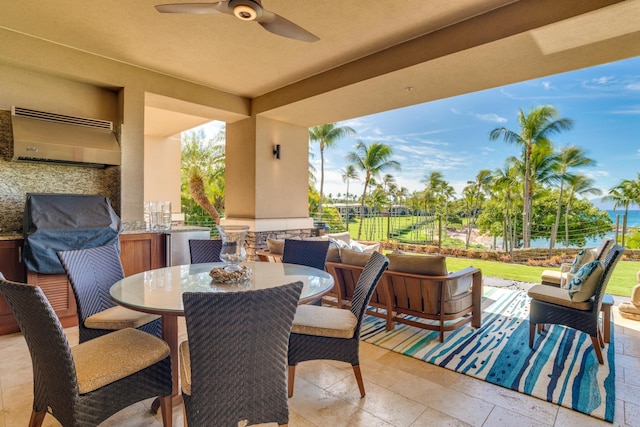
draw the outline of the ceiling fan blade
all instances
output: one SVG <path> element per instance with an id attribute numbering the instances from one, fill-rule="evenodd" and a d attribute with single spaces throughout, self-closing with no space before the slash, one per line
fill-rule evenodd
<path id="1" fill-rule="evenodd" d="M 230 13 L 228 9 L 227 1 L 218 1 L 220 2 L 208 3 L 180 3 L 156 5 L 155 7 L 158 12 L 165 13 L 177 13 L 200 14 L 223 13 L 229 14 Z"/>
<path id="2" fill-rule="evenodd" d="M 314 42 L 320 40 L 318 37 L 308 31 L 288 20 L 274 13 L 264 10 L 262 16 L 255 21 L 268 31 L 281 36 L 307 42 Z"/>

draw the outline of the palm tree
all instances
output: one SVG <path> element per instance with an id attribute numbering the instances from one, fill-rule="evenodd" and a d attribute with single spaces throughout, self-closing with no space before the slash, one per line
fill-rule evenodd
<path id="1" fill-rule="evenodd" d="M 467 250 L 469 247 L 472 225 L 475 226 L 479 210 L 480 200 L 483 194 L 488 194 L 489 192 L 492 178 L 491 171 L 484 169 L 478 172 L 475 181 L 468 181 L 469 186 L 474 198 L 474 203 L 467 229 L 466 246 Z"/>
<path id="2" fill-rule="evenodd" d="M 340 139 L 346 136 L 356 134 L 355 130 L 347 126 L 337 126 L 334 122 L 313 127 L 309 129 L 309 137 L 312 142 L 319 142 L 321 164 L 320 193 L 320 198 L 318 208 L 320 216 L 322 216 L 324 195 L 324 150 L 331 147 Z"/>
<path id="3" fill-rule="evenodd" d="M 522 109 L 519 110 L 518 119 L 520 130 L 516 132 L 503 127 L 492 130 L 489 135 L 490 140 L 496 140 L 501 138 L 506 142 L 522 146 L 525 165 L 524 183 L 523 230 L 523 241 L 525 249 L 530 246 L 531 228 L 531 213 L 532 209 L 531 198 L 531 158 L 533 147 L 541 142 L 548 142 L 552 135 L 565 130 L 570 130 L 573 126 L 573 121 L 565 118 L 555 119 L 560 113 L 552 106 L 547 105 L 532 108 L 526 115 Z"/>
<path id="4" fill-rule="evenodd" d="M 625 247 L 625 238 L 627 230 L 627 221 L 629 205 L 634 204 L 640 204 L 640 172 L 637 180 L 624 179 L 616 186 L 609 190 L 609 194 L 602 199 L 605 200 L 614 201 L 614 211 L 618 206 L 623 206 L 625 210 L 623 221 L 622 240 L 621 245 Z"/>
<path id="5" fill-rule="evenodd" d="M 581 174 L 574 174 L 568 180 L 568 185 L 567 190 L 568 194 L 567 203 L 565 210 L 565 247 L 569 247 L 569 217 L 571 204 L 576 195 L 594 195 L 598 196 L 602 194 L 601 190 L 593 186 L 594 180 Z"/>
<path id="6" fill-rule="evenodd" d="M 387 241 L 391 240 L 390 239 L 391 226 L 390 226 L 392 207 L 392 190 L 395 186 L 395 177 L 390 174 L 385 174 L 383 178 L 383 188 L 388 200 L 387 224 Z"/>
<path id="7" fill-rule="evenodd" d="M 368 188 L 371 182 L 372 178 L 389 169 L 400 170 L 400 164 L 396 161 L 391 159 L 393 153 L 391 148 L 387 145 L 377 142 L 373 142 L 368 146 L 361 141 L 358 141 L 354 151 L 347 154 L 346 159 L 357 168 L 363 171 L 365 175 L 363 192 L 361 200 L 360 221 L 357 239 L 361 237 L 364 214 L 364 206 Z"/>
<path id="8" fill-rule="evenodd" d="M 426 215 L 431 214 L 432 221 L 431 234 L 433 237 L 433 228 L 436 224 L 433 220 L 435 216 L 435 208 L 439 191 L 449 183 L 445 181 L 443 174 L 438 171 L 432 171 L 421 180 L 421 183 L 425 184 L 425 188 L 423 192 L 423 198 L 425 206 L 425 211 Z"/>
<path id="9" fill-rule="evenodd" d="M 220 216 L 218 211 L 207 195 L 205 184 L 210 184 L 216 180 L 224 177 L 225 155 L 223 142 L 224 140 L 224 130 L 221 130 L 219 134 L 210 141 L 205 141 L 205 131 L 201 128 L 198 132 L 194 131 L 184 133 L 182 137 L 182 172 L 188 181 L 190 193 L 195 202 L 205 210 L 212 218 L 216 224 L 220 224 Z"/>
<path id="10" fill-rule="evenodd" d="M 586 151 L 576 146 L 568 146 L 561 149 L 556 159 L 557 174 L 552 179 L 559 183 L 559 194 L 555 220 L 552 229 L 550 238 L 549 255 L 551 258 L 556 241 L 561 213 L 564 184 L 568 182 L 575 176 L 569 170 L 572 168 L 577 168 L 587 166 L 594 166 L 596 162 L 586 156 Z"/>
<path id="11" fill-rule="evenodd" d="M 520 175 L 513 161 L 507 160 L 503 169 L 498 168 L 493 173 L 493 183 L 494 181 L 493 191 L 504 194 L 505 201 L 505 222 L 503 236 L 503 242 L 507 245 L 505 249 L 509 250 L 512 261 L 514 259 L 513 252 L 516 237 L 515 226 L 511 220 L 511 204 L 520 182 Z"/>
<path id="12" fill-rule="evenodd" d="M 345 227 L 348 232 L 349 220 L 349 210 L 348 206 L 349 196 L 349 184 L 350 180 L 359 180 L 359 178 L 355 166 L 352 164 L 348 164 L 347 167 L 341 170 L 341 175 L 343 182 L 345 182 L 347 187 L 346 188 L 345 204 L 346 216 Z"/>

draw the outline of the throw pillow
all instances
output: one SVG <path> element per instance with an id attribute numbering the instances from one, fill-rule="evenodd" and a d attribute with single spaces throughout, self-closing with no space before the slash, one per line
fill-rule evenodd
<path id="1" fill-rule="evenodd" d="M 572 278 L 568 287 L 569 296 L 573 302 L 583 302 L 588 300 L 594 295 L 596 287 L 600 279 L 603 272 L 602 261 L 590 261 L 582 266 Z"/>
<path id="2" fill-rule="evenodd" d="M 570 268 L 569 273 L 575 275 L 582 266 L 588 262 L 595 260 L 594 254 L 591 250 L 583 249 L 576 255 L 573 261 Z"/>
<path id="3" fill-rule="evenodd" d="M 284 240 L 271 239 L 267 239 L 267 243 L 268 249 L 271 254 L 282 254 L 283 252 L 284 244 Z"/>
<path id="4" fill-rule="evenodd" d="M 433 276 L 447 276 L 446 259 L 444 256 L 428 256 L 416 255 L 396 254 L 392 253 L 387 255 L 389 262 L 388 270 L 398 271 L 413 274 L 417 274 Z"/>
<path id="5" fill-rule="evenodd" d="M 275 255 L 279 255 L 283 254 L 284 244 L 285 243 L 284 239 L 274 239 L 268 238 L 267 243 L 268 249 L 270 253 Z M 290 237 L 286 237 L 286 239 L 297 240 L 301 240 L 299 236 L 294 236 Z"/>
<path id="6" fill-rule="evenodd" d="M 347 231 L 340 233 L 331 233 L 327 234 L 328 237 L 336 240 L 340 240 L 344 242 L 349 246 L 350 246 L 351 242 L 351 238 L 349 233 L 350 232 Z"/>
<path id="7" fill-rule="evenodd" d="M 348 249 L 342 249 L 340 254 L 341 258 L 341 262 L 344 264 L 360 266 L 364 266 L 370 258 L 371 254 L 367 254 L 358 252 Z"/>
<path id="8" fill-rule="evenodd" d="M 350 246 L 345 241 L 337 239 L 331 238 L 329 238 L 330 242 L 338 247 L 338 248 L 343 249 L 350 249 Z"/>

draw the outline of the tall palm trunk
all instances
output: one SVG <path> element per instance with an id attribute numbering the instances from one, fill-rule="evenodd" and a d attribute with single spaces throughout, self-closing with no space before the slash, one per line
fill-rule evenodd
<path id="1" fill-rule="evenodd" d="M 320 187 L 320 195 L 318 207 L 319 215 L 319 220 L 322 220 L 324 194 L 323 190 L 324 186 L 324 144 L 322 140 L 320 143 L 321 172 Z"/>
<path id="2" fill-rule="evenodd" d="M 555 246 L 560 219 L 561 213 L 561 208 L 563 192 L 563 185 L 564 181 L 561 181 L 560 184 L 559 194 L 557 207 L 555 221 L 551 233 L 550 240 L 549 253 L 549 257 L 551 257 Z"/>
<path id="3" fill-rule="evenodd" d="M 189 180 L 189 186 L 191 194 L 193 198 L 199 206 L 203 208 L 212 218 L 217 225 L 220 224 L 220 217 L 218 211 L 210 201 L 207 196 L 205 192 L 204 182 L 201 177 L 191 177 Z"/>
<path id="4" fill-rule="evenodd" d="M 527 145 L 525 153 L 525 169 L 524 192 L 523 215 L 523 248 L 530 248 L 530 232 L 531 228 L 530 219 L 531 212 L 530 211 L 530 201 L 531 167 L 531 147 Z"/>

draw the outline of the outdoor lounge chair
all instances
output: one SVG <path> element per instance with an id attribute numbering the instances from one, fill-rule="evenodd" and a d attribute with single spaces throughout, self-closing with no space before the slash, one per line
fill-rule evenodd
<path id="1" fill-rule="evenodd" d="M 539 325 L 552 324 L 562 325 L 579 330 L 588 334 L 591 338 L 596 355 L 600 364 L 604 364 L 601 349 L 605 344 L 599 324 L 599 316 L 606 287 L 613 271 L 624 250 L 621 246 L 614 245 L 606 257 L 604 261 L 594 261 L 594 265 L 600 263 L 601 265 L 592 275 L 599 274 L 591 297 L 576 299 L 571 297 L 568 290 L 544 285 L 535 285 L 527 292 L 531 298 L 529 320 L 530 324 L 529 347 L 534 349 L 534 339 Z M 582 277 L 582 287 L 587 286 L 590 277 Z M 588 266 L 584 266 L 585 270 L 589 270 Z M 595 272 L 601 268 L 600 274 Z"/>

